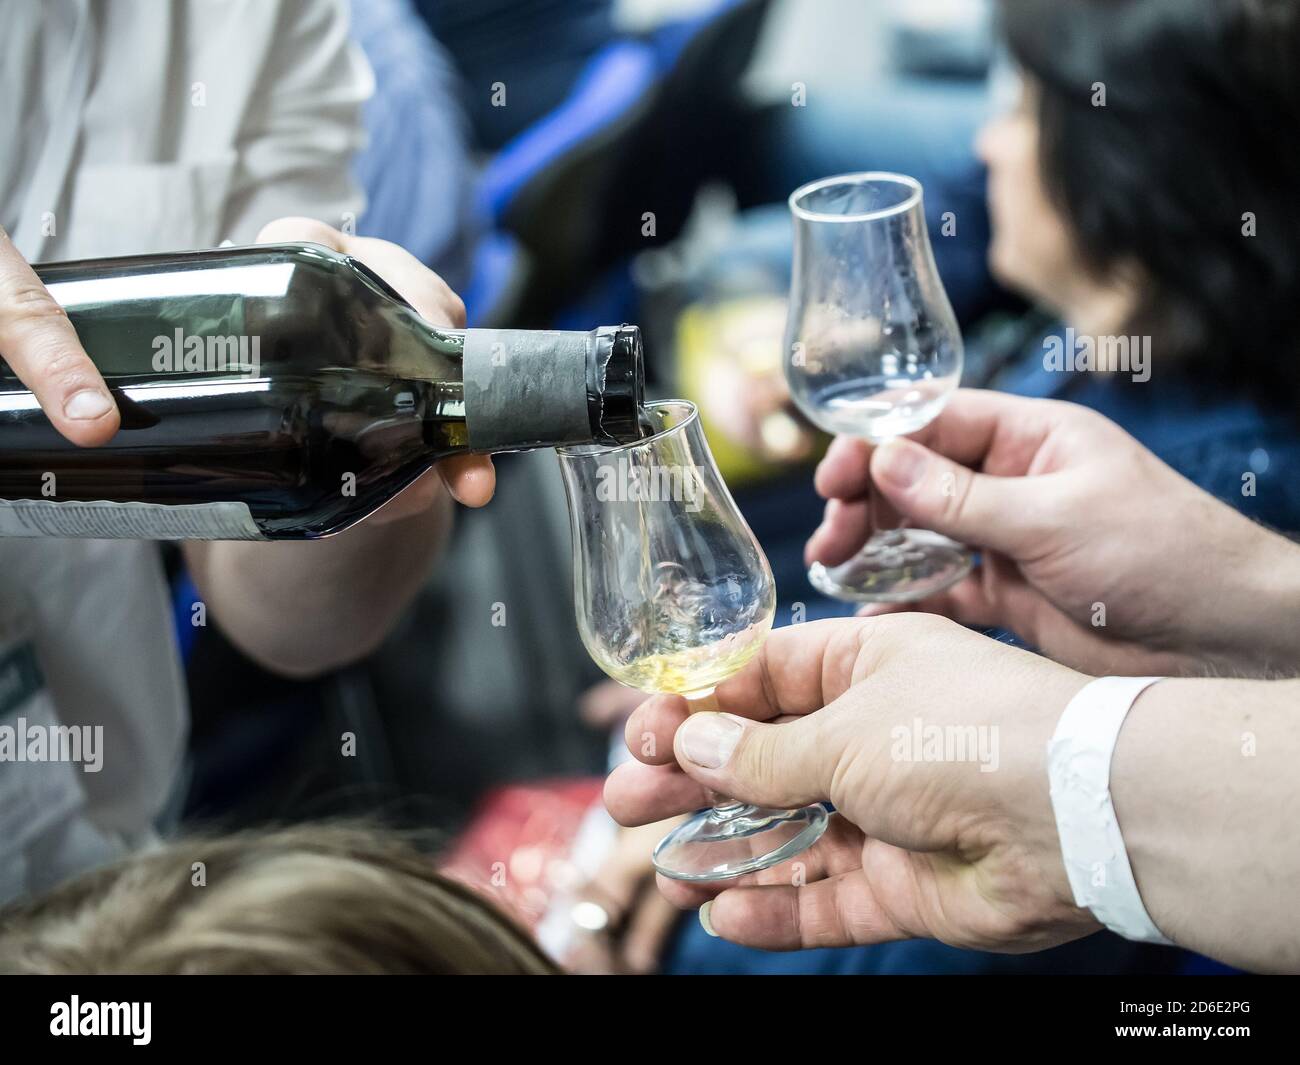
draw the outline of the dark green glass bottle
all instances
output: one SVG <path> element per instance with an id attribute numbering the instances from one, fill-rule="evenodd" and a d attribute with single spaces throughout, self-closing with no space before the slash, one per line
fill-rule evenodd
<path id="1" fill-rule="evenodd" d="M 633 326 L 603 327 L 588 333 L 434 328 L 367 266 L 315 244 L 280 244 L 43 265 L 36 272 L 64 308 L 120 406 L 122 429 L 100 449 L 78 449 L 59 436 L 27 390 L 5 366 L 0 372 L 0 535 L 171 538 L 317 538 L 341 531 L 379 508 L 438 460 L 462 452 L 487 453 L 580 443 L 621 443 L 639 438 L 644 377 L 640 332 Z"/>

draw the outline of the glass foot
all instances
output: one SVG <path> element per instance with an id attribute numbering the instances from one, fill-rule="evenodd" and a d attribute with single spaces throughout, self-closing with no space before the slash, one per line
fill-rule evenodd
<path id="1" fill-rule="evenodd" d="M 723 804 L 697 814 L 668 834 L 655 848 L 652 858 L 656 870 L 668 878 L 687 881 L 712 881 L 734 878 L 779 864 L 807 849 L 822 835 L 829 819 L 826 810 L 819 805 L 793 810 L 776 810 L 734 802 Z"/>
<path id="2" fill-rule="evenodd" d="M 972 568 L 972 554 L 965 547 L 939 534 L 927 530 L 897 529 L 876 532 L 858 555 L 832 569 L 815 562 L 808 571 L 809 582 L 820 592 L 835 599 L 858 602 L 909 602 L 919 600 L 943 590 L 966 576 Z"/>

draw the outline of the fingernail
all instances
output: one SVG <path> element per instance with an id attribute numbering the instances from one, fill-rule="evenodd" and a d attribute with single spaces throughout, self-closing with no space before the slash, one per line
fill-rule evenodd
<path id="1" fill-rule="evenodd" d="M 718 934 L 712 927 L 710 915 L 712 906 L 715 903 L 711 900 L 702 905 L 698 911 L 699 921 L 704 931 L 710 936 L 714 938 L 719 938 Z"/>
<path id="2" fill-rule="evenodd" d="M 921 480 L 928 460 L 927 455 L 924 449 L 910 442 L 903 440 L 893 440 L 879 448 L 873 465 L 876 475 L 889 482 L 899 489 L 909 489 Z"/>
<path id="3" fill-rule="evenodd" d="M 704 768 L 715 769 L 725 764 L 729 759 L 739 741 L 743 727 L 735 718 L 725 714 L 706 712 L 693 715 L 682 725 L 682 751 L 690 761 Z"/>
<path id="4" fill-rule="evenodd" d="M 112 401 L 108 395 L 99 390 L 87 389 L 75 393 L 65 402 L 63 410 L 66 417 L 72 420 L 91 420 L 101 417 L 112 409 Z"/>

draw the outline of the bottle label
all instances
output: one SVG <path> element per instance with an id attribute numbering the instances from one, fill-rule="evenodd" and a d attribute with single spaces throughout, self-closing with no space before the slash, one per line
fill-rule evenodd
<path id="1" fill-rule="evenodd" d="M 199 504 L 171 505 L 136 502 L 24 500 L 0 501 L 0 537 L 65 537 L 99 539 L 212 540 L 266 540 L 257 526 L 247 505 L 240 502 L 219 502 Z"/>

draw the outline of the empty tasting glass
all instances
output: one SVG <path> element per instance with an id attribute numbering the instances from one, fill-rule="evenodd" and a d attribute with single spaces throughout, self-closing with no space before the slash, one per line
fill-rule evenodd
<path id="1" fill-rule="evenodd" d="M 793 399 L 811 421 L 827 432 L 858 436 L 876 444 L 921 429 L 937 415 L 959 382 L 964 354 L 959 328 L 935 266 L 922 207 L 922 188 L 915 178 L 875 172 L 829 177 L 798 188 L 788 200 L 794 221 L 794 259 L 786 335 L 785 368 Z M 972 556 L 964 547 L 934 532 L 907 528 L 890 528 L 872 491 L 874 533 L 858 555 L 833 569 L 817 563 L 808 570 L 811 584 L 826 595 L 850 601 L 902 602 L 920 599 L 948 587 L 970 572 Z"/>
<path id="2" fill-rule="evenodd" d="M 582 446 L 557 449 L 570 509 L 574 562 L 574 591 L 579 633 L 591 657 L 615 680 L 644 692 L 683 694 L 693 710 L 717 710 L 714 688 L 754 658 L 771 628 L 776 604 L 774 583 L 767 560 L 735 504 L 713 461 L 694 404 L 674 399 L 645 406 L 649 435 L 640 441 L 614 447 Z M 792 811 L 764 809 L 722 799 L 711 809 L 698 813 L 667 835 L 654 850 L 654 867 L 669 878 L 712 881 L 738 876 L 782 862 L 810 846 L 823 832 L 828 815 L 820 805 Z"/>

